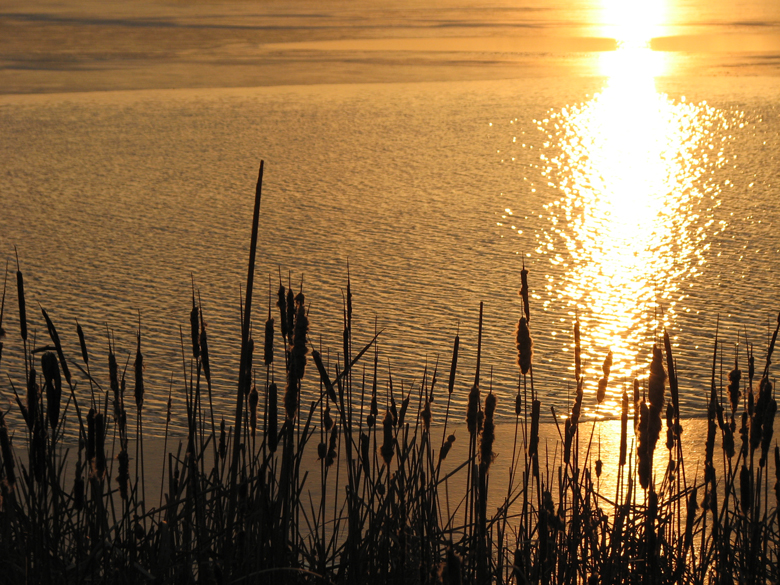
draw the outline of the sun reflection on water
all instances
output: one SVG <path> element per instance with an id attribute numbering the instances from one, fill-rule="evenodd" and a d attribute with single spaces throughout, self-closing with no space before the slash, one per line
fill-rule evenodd
<path id="1" fill-rule="evenodd" d="M 587 392 L 595 393 L 603 360 L 610 349 L 614 354 L 608 394 L 595 416 L 619 414 L 623 384 L 646 372 L 653 342 L 666 326 L 673 332 L 677 314 L 684 309 L 691 280 L 702 270 L 711 237 L 726 226 L 713 217 L 719 202 L 720 187 L 712 173 L 726 163 L 725 147 L 730 138 L 730 128 L 739 123 L 740 113 L 723 112 L 707 104 L 674 99 L 657 91 L 655 76 L 664 70 L 663 56 L 633 42 L 626 42 L 616 52 L 604 54 L 602 67 L 607 76 L 604 88 L 590 99 L 552 112 L 535 124 L 546 136 L 540 155 L 543 178 L 562 195 L 545 206 L 550 224 L 540 232 L 537 253 L 550 256 L 545 309 L 563 305 L 566 316 L 558 335 L 571 341 L 573 322 L 577 315 L 581 323 Z"/>

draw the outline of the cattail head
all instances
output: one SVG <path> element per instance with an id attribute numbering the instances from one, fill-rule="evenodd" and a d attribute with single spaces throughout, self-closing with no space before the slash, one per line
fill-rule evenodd
<path id="1" fill-rule="evenodd" d="M 729 380 L 728 389 L 732 413 L 736 412 L 739 405 L 739 401 L 741 394 L 740 390 L 741 372 L 742 371 L 736 368 L 728 373 L 728 378 Z"/>
<path id="2" fill-rule="evenodd" d="M 193 358 L 197 360 L 200 356 L 199 336 L 199 311 L 195 303 L 195 298 L 193 293 L 192 303 L 192 307 L 190 315 L 192 352 Z"/>
<path id="3" fill-rule="evenodd" d="M 521 272 L 521 289 L 519 293 L 522 299 L 523 303 L 524 316 L 529 323 L 530 321 L 530 311 L 529 296 L 528 275 L 528 271 L 523 264 Z"/>
<path id="4" fill-rule="evenodd" d="M 267 367 L 273 362 L 273 335 L 274 319 L 270 315 L 270 307 L 269 309 L 269 315 L 265 325 L 264 348 L 264 362 Z"/>
<path id="5" fill-rule="evenodd" d="M 117 481 L 119 485 L 121 498 L 124 500 L 128 500 L 129 474 L 129 456 L 126 450 L 124 449 L 117 455 L 118 465 L 118 470 Z"/>
<path id="6" fill-rule="evenodd" d="M 606 377 L 604 377 L 599 380 L 598 384 L 597 395 L 597 404 L 601 404 L 604 400 L 606 396 L 606 393 L 608 381 Z"/>
<path id="7" fill-rule="evenodd" d="M 362 470 L 366 477 L 370 476 L 370 439 L 368 435 L 361 432 L 359 440 L 360 454 L 360 461 Z"/>
<path id="8" fill-rule="evenodd" d="M 255 385 L 253 385 L 249 395 L 249 411 L 251 435 L 253 439 L 256 437 L 257 415 L 257 407 L 259 400 L 259 394 Z"/>
<path id="9" fill-rule="evenodd" d="M 467 411 L 467 427 L 470 434 L 475 435 L 478 429 L 477 424 L 477 415 L 479 408 L 480 391 L 478 386 L 474 385 L 469 393 Z"/>
<path id="10" fill-rule="evenodd" d="M 393 417 L 390 411 L 388 410 L 383 420 L 383 441 L 380 452 L 385 463 L 389 468 L 394 454 L 393 421 Z"/>
<path id="11" fill-rule="evenodd" d="M 295 317 L 295 305 L 294 294 L 291 289 L 287 291 L 286 307 L 287 311 L 286 317 L 287 321 L 288 342 L 292 343 L 293 334 Z"/>
<path id="12" fill-rule="evenodd" d="M 89 358 L 85 340 L 85 336 L 81 326 L 77 321 L 77 332 L 79 339 L 80 347 L 83 361 L 87 366 L 89 363 Z"/>
<path id="13" fill-rule="evenodd" d="M 23 277 L 21 271 L 17 269 L 16 277 L 17 275 L 17 288 L 19 312 L 21 338 L 25 341 L 27 340 L 27 331 L 26 308 Z"/>
<path id="14" fill-rule="evenodd" d="M 653 358 L 650 367 L 650 374 L 648 380 L 648 396 L 650 403 L 649 408 L 656 412 L 659 416 L 662 411 L 664 403 L 666 372 L 663 365 L 663 358 L 661 348 L 656 345 L 653 348 Z"/>
<path id="15" fill-rule="evenodd" d="M 455 378 L 456 374 L 458 358 L 459 344 L 459 336 L 456 334 L 454 342 L 452 359 L 450 372 L 449 376 L 448 387 L 448 394 L 451 395 L 454 389 Z"/>
<path id="16" fill-rule="evenodd" d="M 292 421 L 296 418 L 299 403 L 298 398 L 298 386 L 297 381 L 291 373 L 287 379 L 287 383 L 285 392 L 284 401 L 285 408 L 287 419 Z"/>
<path id="17" fill-rule="evenodd" d="M 338 427 L 334 425 L 331 431 L 330 440 L 327 454 L 326 459 L 326 467 L 331 466 L 337 457 L 337 453 L 336 449 L 338 436 Z"/>
<path id="18" fill-rule="evenodd" d="M 439 581 L 444 585 L 462 585 L 462 562 L 459 556 L 454 551 L 450 545 L 447 549 L 446 560 L 439 566 Z"/>
<path id="19" fill-rule="evenodd" d="M 485 470 L 487 470 L 493 460 L 494 456 L 492 449 L 495 437 L 494 415 L 496 407 L 496 395 L 491 392 L 486 398 L 484 409 L 484 420 L 480 446 L 480 451 L 481 461 Z"/>
<path id="20" fill-rule="evenodd" d="M 59 414 L 62 391 L 62 384 L 57 356 L 51 351 L 44 353 L 41 359 L 41 366 L 45 381 L 45 390 L 47 402 L 47 409 L 48 419 L 52 429 L 55 430 L 59 418 Z"/>
<path id="21" fill-rule="evenodd" d="M 200 312 L 200 344 L 201 360 L 205 377 L 209 384 L 211 381 L 211 377 L 210 362 L 208 340 L 202 309 Z"/>
<path id="22" fill-rule="evenodd" d="M 287 340 L 287 313 L 286 292 L 285 287 L 280 283 L 277 295 L 277 305 L 280 310 L 281 319 L 280 320 L 280 324 L 283 340 Z"/>
<path id="23" fill-rule="evenodd" d="M 526 375 L 531 368 L 533 353 L 533 342 L 531 337 L 527 319 L 521 316 L 516 331 L 516 346 L 518 353 L 517 364 L 520 368 L 522 374 Z"/>
<path id="24" fill-rule="evenodd" d="M 300 292 L 295 298 L 295 315 L 291 353 L 291 371 L 298 380 L 302 378 L 304 374 L 308 350 L 306 344 L 306 337 L 308 333 L 309 323 L 304 304 L 304 296 Z"/>
<path id="25" fill-rule="evenodd" d="M 445 460 L 455 440 L 455 434 L 450 434 L 440 448 L 439 459 L 440 462 Z"/>
<path id="26" fill-rule="evenodd" d="M 4 414 L 0 411 L 0 454 L 2 455 L 3 467 L 5 474 L 5 480 L 6 484 L 9 488 L 13 488 L 15 481 L 15 464 L 10 440 L 4 418 Z"/>
<path id="27" fill-rule="evenodd" d="M 619 462 L 619 466 L 623 466 L 626 464 L 627 452 L 627 430 L 629 406 L 628 395 L 626 391 L 624 390 L 622 398 L 621 411 L 621 434 L 620 439 Z"/>
<path id="28" fill-rule="evenodd" d="M 539 460 L 538 455 L 539 433 L 539 425 L 541 402 L 536 398 L 532 403 L 531 427 L 528 454 L 532 461 L 532 470 L 534 477 L 539 477 Z"/>
<path id="29" fill-rule="evenodd" d="M 115 419 L 119 419 L 121 412 L 121 401 L 118 368 L 116 357 L 109 345 L 109 367 L 110 385 L 114 398 L 114 413 Z"/>
<path id="30" fill-rule="evenodd" d="M 646 403 L 643 399 L 639 409 L 638 440 L 637 445 L 638 473 L 641 485 L 643 489 L 647 489 L 649 485 L 652 471 L 652 464 L 653 452 L 655 444 L 651 442 L 650 435 L 650 412 Z"/>
<path id="31" fill-rule="evenodd" d="M 324 427 L 326 431 L 330 431 L 333 426 L 334 422 L 331 415 L 331 410 L 329 405 L 326 405 L 323 417 L 323 421 Z"/>
<path id="32" fill-rule="evenodd" d="M 423 409 L 421 413 L 421 418 L 422 418 L 425 431 L 430 431 L 430 425 L 432 416 L 431 409 L 431 405 L 430 400 L 426 397 Z"/>

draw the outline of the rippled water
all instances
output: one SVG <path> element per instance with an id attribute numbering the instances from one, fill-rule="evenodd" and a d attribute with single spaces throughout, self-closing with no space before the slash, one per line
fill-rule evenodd
<path id="1" fill-rule="evenodd" d="M 382 385 L 391 367 L 397 387 L 420 381 L 425 364 L 447 370 L 455 332 L 462 338 L 455 412 L 461 412 L 474 371 L 479 301 L 485 301 L 482 380 L 499 394 L 499 416 L 508 416 L 517 383 L 513 330 L 522 310 L 517 295 L 523 261 L 530 271 L 532 330 L 535 340 L 535 383 L 545 404 L 567 412 L 572 388 L 572 325 L 576 313 L 582 322 L 588 390 L 593 391 L 607 350 L 616 353 L 610 389 L 613 397 L 632 376 L 645 374 L 653 340 L 665 325 L 676 343 L 684 416 L 699 415 L 708 391 L 713 340 L 719 318 L 725 369 L 733 363 L 733 345 L 745 332 L 759 357 L 780 304 L 776 284 L 779 243 L 777 228 L 778 80 L 773 78 L 713 79 L 658 78 L 651 86 L 620 86 L 613 77 L 506 81 L 96 93 L 1 99 L 0 249 L 13 270 L 16 244 L 24 273 L 32 331 L 38 346 L 47 342 L 38 302 L 49 311 L 72 358 L 79 357 L 75 319 L 85 327 L 96 379 L 107 381 L 107 328 L 114 333 L 121 367 L 134 350 L 139 311 L 147 376 L 147 429 L 159 435 L 171 379 L 177 401 L 183 384 L 180 330 L 188 321 L 193 276 L 210 330 L 217 414 L 227 418 L 235 386 L 239 332 L 239 295 L 245 274 L 256 166 L 266 160 L 258 266 L 257 319 L 266 318 L 266 278 L 278 285 L 278 273 L 308 294 L 312 343 L 329 348 L 332 360 L 339 350 L 342 301 L 349 266 L 355 300 L 356 344 L 368 342 L 378 323 Z M 7 330 L 0 383 L 4 410 L 14 401 L 10 383 L 24 386 L 14 291 L 6 299 L 4 326 Z"/>

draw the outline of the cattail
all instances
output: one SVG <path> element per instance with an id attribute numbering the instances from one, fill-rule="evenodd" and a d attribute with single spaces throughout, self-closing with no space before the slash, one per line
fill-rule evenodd
<path id="1" fill-rule="evenodd" d="M 772 398 L 770 398 L 763 416 L 762 435 L 762 443 L 761 441 L 762 455 L 759 464 L 763 467 L 765 465 L 773 434 L 774 421 L 777 410 L 777 402 Z"/>
<path id="2" fill-rule="evenodd" d="M 21 271 L 17 269 L 16 277 L 17 275 L 17 289 L 19 309 L 19 313 L 21 336 L 25 342 L 27 339 L 27 332 L 26 309 L 23 277 Z"/>
<path id="3" fill-rule="evenodd" d="M 664 404 L 665 385 L 666 373 L 664 369 L 661 350 L 658 346 L 653 346 L 653 358 L 650 368 L 650 374 L 648 380 L 648 397 L 650 401 L 650 408 L 655 411 L 660 415 Z"/>
<path id="4" fill-rule="evenodd" d="M 324 427 L 326 431 L 330 431 L 333 426 L 334 422 L 331 416 L 331 410 L 329 405 L 326 405 L 323 418 L 324 418 Z"/>
<path id="5" fill-rule="evenodd" d="M 209 349 L 206 329 L 202 311 L 200 311 L 200 343 L 201 361 L 204 373 L 207 383 L 211 384 L 211 373 L 210 366 Z"/>
<path id="6" fill-rule="evenodd" d="M 739 405 L 739 401 L 741 394 L 740 389 L 741 371 L 735 365 L 735 369 L 729 372 L 728 375 L 729 382 L 728 389 L 732 413 L 736 412 Z"/>
<path id="7" fill-rule="evenodd" d="M 705 447 L 705 466 L 711 467 L 713 463 L 714 446 L 716 429 L 714 410 L 715 410 L 713 400 L 716 398 L 713 396 L 710 401 L 710 405 L 708 409 L 708 429 Z"/>
<path id="8" fill-rule="evenodd" d="M 324 365 L 319 351 L 313 349 L 312 356 L 327 393 L 330 399 L 335 405 L 339 402 L 331 380 Z"/>
<path id="9" fill-rule="evenodd" d="M 193 291 L 192 303 L 192 307 L 190 315 L 192 352 L 193 358 L 197 360 L 200 356 L 199 336 L 199 311 L 196 305 L 194 293 Z"/>
<path id="10" fill-rule="evenodd" d="M 259 395 L 257 389 L 255 385 L 253 385 L 249 395 L 249 406 L 250 426 L 252 439 L 256 437 L 257 415 L 257 407 L 259 400 Z"/>
<path id="11" fill-rule="evenodd" d="M 608 382 L 607 378 L 601 378 L 598 383 L 597 396 L 597 404 L 601 404 L 604 400 L 606 396 L 606 391 Z"/>
<path id="12" fill-rule="evenodd" d="M 398 422 L 398 415 L 397 408 L 393 393 L 392 384 L 392 378 L 390 378 L 390 411 L 392 419 L 392 425 L 396 426 Z"/>
<path id="13" fill-rule="evenodd" d="M 442 585 L 462 585 L 462 562 L 460 558 L 453 550 L 451 545 L 447 547 L 446 561 L 440 565 L 439 574 L 439 579 Z"/>
<path id="14" fill-rule="evenodd" d="M 389 410 L 388 410 L 383 420 L 383 443 L 380 449 L 380 452 L 384 461 L 389 468 L 394 454 L 393 423 L 393 417 Z"/>
<path id="15" fill-rule="evenodd" d="M 55 347 L 62 370 L 62 372 L 67 382 L 70 383 L 71 378 L 68 366 L 64 356 L 60 339 L 56 328 L 45 310 L 41 308 L 42 314 L 45 320 L 50 337 Z"/>
<path id="16" fill-rule="evenodd" d="M 520 318 L 516 331 L 516 345 L 518 353 L 517 364 L 520 368 L 523 375 L 526 375 L 530 369 L 533 355 L 533 343 L 527 321 L 525 317 Z"/>
<path id="17" fill-rule="evenodd" d="M 368 477 L 370 474 L 370 461 L 369 452 L 370 440 L 368 435 L 361 432 L 359 441 L 360 447 L 361 460 L 361 464 L 364 475 Z"/>
<path id="18" fill-rule="evenodd" d="M 295 320 L 291 353 L 291 370 L 296 378 L 299 380 L 303 377 L 306 363 L 306 355 L 308 352 L 306 345 L 306 339 L 309 324 L 304 305 L 304 297 L 303 293 L 299 293 L 295 298 Z"/>
<path id="19" fill-rule="evenodd" d="M 638 379 L 635 378 L 633 382 L 633 394 L 634 416 L 634 431 L 636 432 L 638 428 L 640 411 L 640 387 Z"/>
<path id="20" fill-rule="evenodd" d="M 723 449 L 726 454 L 728 458 L 732 458 L 735 454 L 735 450 L 734 433 L 736 426 L 732 419 L 731 423 L 726 425 L 723 436 Z"/>
<path id="21" fill-rule="evenodd" d="M 143 404 L 145 388 L 144 386 L 143 373 L 144 366 L 143 361 L 143 356 L 141 352 L 141 336 L 139 331 L 137 335 L 137 348 L 134 365 L 135 385 L 135 400 L 138 412 L 141 411 Z"/>
<path id="22" fill-rule="evenodd" d="M 455 435 L 451 433 L 447 438 L 445 442 L 441 446 L 439 454 L 439 460 L 440 462 L 445 460 L 455 440 Z"/>
<path id="23" fill-rule="evenodd" d="M 318 460 L 324 460 L 327 456 L 327 444 L 324 442 L 320 442 L 319 441 L 317 450 L 318 452 Z"/>
<path id="24" fill-rule="evenodd" d="M 404 419 L 410 402 L 410 397 L 406 397 L 402 402 L 401 408 L 398 417 L 398 425 L 403 426 Z"/>
<path id="25" fill-rule="evenodd" d="M 268 388 L 267 435 L 267 441 L 269 448 L 272 453 L 276 451 L 278 439 L 278 408 L 277 404 L 278 400 L 278 389 L 276 383 L 271 383 Z"/>
<path id="26" fill-rule="evenodd" d="M 458 359 L 459 343 L 459 335 L 456 334 L 454 342 L 452 358 L 448 384 L 448 393 L 451 397 L 454 387 L 456 372 Z"/>
<path id="27" fill-rule="evenodd" d="M 295 307 L 295 298 L 292 290 L 291 289 L 287 291 L 286 307 L 287 311 L 286 317 L 287 321 L 288 343 L 292 344 L 292 340 L 294 335 Z"/>
<path id="28" fill-rule="evenodd" d="M 601 404 L 604 400 L 606 396 L 606 391 L 613 361 L 613 353 L 610 349 L 602 365 L 603 376 L 599 381 L 597 395 L 597 403 Z"/>
<path id="29" fill-rule="evenodd" d="M 624 390 L 622 398 L 621 411 L 621 430 L 620 441 L 619 462 L 619 466 L 623 466 L 626 464 L 627 452 L 627 435 L 628 413 L 628 393 Z"/>
<path id="30" fill-rule="evenodd" d="M 674 410 L 671 403 L 667 407 L 666 416 L 667 438 L 666 445 L 667 449 L 671 451 L 673 449 L 675 441 L 674 426 Z"/>
<path id="31" fill-rule="evenodd" d="M 494 457 L 492 449 L 495 437 L 494 415 L 497 401 L 496 395 L 491 392 L 486 398 L 485 402 L 484 411 L 485 415 L 480 447 L 480 455 L 484 471 L 487 471 Z"/>
<path id="32" fill-rule="evenodd" d="M 650 411 L 644 399 L 640 404 L 639 415 L 637 455 L 638 463 L 638 472 L 642 488 L 647 489 L 649 485 L 652 469 L 652 461 L 654 444 L 651 444 L 649 428 L 650 420 Z"/>
<path id="33" fill-rule="evenodd" d="M 566 418 L 564 424 L 564 463 L 569 465 L 571 457 L 571 448 L 573 435 L 572 430 L 571 418 Z"/>
<path id="34" fill-rule="evenodd" d="M 479 407 L 480 392 L 478 386 L 474 385 L 469 393 L 467 411 L 467 425 L 468 431 L 471 435 L 475 435 L 477 431 L 477 414 Z"/>
<path id="35" fill-rule="evenodd" d="M 774 487 L 776 496 L 776 500 L 777 508 L 780 509 L 780 448 L 776 445 L 774 450 L 776 482 Z"/>
<path id="36" fill-rule="evenodd" d="M 227 448 L 226 425 L 224 417 L 220 424 L 220 433 L 218 447 L 218 451 L 220 459 L 225 460 L 227 453 Z"/>
<path id="37" fill-rule="evenodd" d="M 4 415 L 0 410 L 0 453 L 2 454 L 4 473 L 5 471 L 5 481 L 9 488 L 13 488 L 15 481 L 15 464 L 12 451 L 11 443 L 6 425 L 4 419 Z"/>
<path id="38" fill-rule="evenodd" d="M 264 350 L 264 362 L 267 367 L 273 362 L 273 334 L 274 320 L 271 316 L 270 309 L 270 305 L 268 317 L 265 323 Z"/>
<path id="39" fill-rule="evenodd" d="M 333 426 L 331 433 L 329 446 L 326 459 L 326 467 L 331 466 L 337 456 L 336 448 L 338 435 L 338 426 Z"/>
<path id="40" fill-rule="evenodd" d="M 47 411 L 48 417 L 52 430 L 55 430 L 59 419 L 59 414 L 62 391 L 62 384 L 57 356 L 51 352 L 45 352 L 41 359 L 41 366 L 45 381 L 45 390 L 47 402 Z"/>
<path id="41" fill-rule="evenodd" d="M 528 277 L 527 279 L 528 271 L 523 264 L 521 272 L 521 289 L 519 293 L 522 299 L 523 304 L 524 315 L 528 323 L 530 320 L 530 311 L 529 296 Z"/>
<path id="42" fill-rule="evenodd" d="M 81 351 L 83 361 L 87 366 L 89 363 L 89 358 L 87 349 L 83 330 L 81 326 L 77 320 L 77 334 L 78 334 Z"/>
<path id="43" fill-rule="evenodd" d="M 120 451 L 117 457 L 118 463 L 118 470 L 117 481 L 119 485 L 120 493 L 122 499 L 127 501 L 128 497 L 129 471 L 129 457 L 127 451 L 124 449 Z"/>
<path id="44" fill-rule="evenodd" d="M 518 418 L 521 415 L 522 409 L 522 397 L 520 392 L 518 390 L 518 392 L 515 399 L 515 413 Z"/>
<path id="45" fill-rule="evenodd" d="M 430 430 L 430 425 L 432 416 L 430 400 L 426 397 L 423 409 L 421 413 L 421 417 L 423 421 L 423 425 L 426 432 Z"/>
<path id="46" fill-rule="evenodd" d="M 105 450 L 105 431 L 103 419 L 103 415 L 101 413 L 97 413 L 94 418 L 95 432 L 95 454 L 93 471 L 97 479 L 102 479 L 104 476 L 106 467 Z"/>
<path id="47" fill-rule="evenodd" d="M 533 459 L 533 472 L 535 477 L 539 476 L 538 454 L 539 432 L 539 426 L 540 410 L 541 404 L 539 400 L 535 399 L 532 403 L 532 413 L 530 438 L 528 452 L 528 456 Z"/>
<path id="48" fill-rule="evenodd" d="M 115 420 L 119 420 L 121 413 L 121 402 L 119 381 L 118 374 L 118 367 L 116 358 L 109 344 L 109 364 L 110 386 L 114 396 L 114 414 Z"/>
<path id="49" fill-rule="evenodd" d="M 284 398 L 284 402 L 287 419 L 291 421 L 295 419 L 298 408 L 298 383 L 291 372 L 288 376 Z"/>

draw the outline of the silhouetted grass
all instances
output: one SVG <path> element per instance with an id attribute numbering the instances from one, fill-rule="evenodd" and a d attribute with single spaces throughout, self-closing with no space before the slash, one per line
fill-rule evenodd
<path id="1" fill-rule="evenodd" d="M 22 268 L 17 271 L 17 292 L 26 372 L 9 377 L 24 426 L 11 437 L 0 413 L 0 574 L 2 583 L 450 583 L 777 583 L 779 533 L 777 512 L 780 479 L 769 477 L 769 457 L 780 470 L 780 451 L 771 444 L 776 409 L 769 372 L 777 331 L 768 346 L 764 365 L 757 373 L 750 345 L 746 378 L 737 363 L 729 375 L 725 402 L 716 366 L 719 345 L 716 338 L 703 475 L 686 470 L 682 448 L 677 376 L 668 334 L 655 345 L 644 399 L 638 383 L 623 395 L 619 462 L 614 494 L 599 489 L 602 463 L 593 440 L 593 427 L 580 419 L 583 399 L 579 324 L 575 324 L 575 399 L 564 421 L 554 414 L 561 442 L 544 456 L 538 445 L 542 394 L 534 387 L 528 270 L 521 271 L 522 314 L 517 328 L 518 392 L 513 404 L 500 404 L 480 381 L 481 309 L 475 372 L 465 421 L 450 420 L 450 401 L 457 375 L 459 336 L 455 337 L 449 373 L 425 368 L 419 385 L 394 388 L 391 373 L 381 389 L 376 331 L 366 346 L 353 346 L 351 285 L 348 279 L 344 302 L 343 345 L 331 360 L 310 346 L 306 297 L 280 281 L 275 309 L 269 303 L 261 349 L 251 335 L 253 279 L 262 171 L 258 184 L 242 330 L 241 355 L 233 423 L 217 416 L 212 406 L 208 336 L 200 303 L 194 292 L 188 339 L 182 338 L 187 435 L 185 451 L 167 452 L 161 502 L 145 491 L 143 455 L 144 371 L 140 321 L 132 367 L 118 363 L 108 335 L 109 380 L 93 379 L 86 336 L 78 325 L 81 357 L 65 357 L 54 322 L 41 310 L 52 345 L 29 346 Z M 514 445 L 507 485 L 490 484 L 496 409 L 515 413 Z M 457 435 L 468 441 L 468 455 L 447 473 L 442 470 Z M 80 439 L 75 453 L 62 452 L 66 412 Z M 126 385 L 133 384 L 135 430 L 127 426 Z M 487 509 L 488 492 L 502 494 L 503 505 L 494 513 Z M 669 461 L 663 478 L 652 475 L 657 457 Z M 132 470 L 127 451 L 134 440 L 137 457 Z M 607 387 L 611 358 L 602 367 Z M 433 403 L 444 419 L 432 422 Z M 720 433 L 722 450 L 716 455 L 715 438 Z M 446 374 L 447 386 L 436 384 Z"/>

